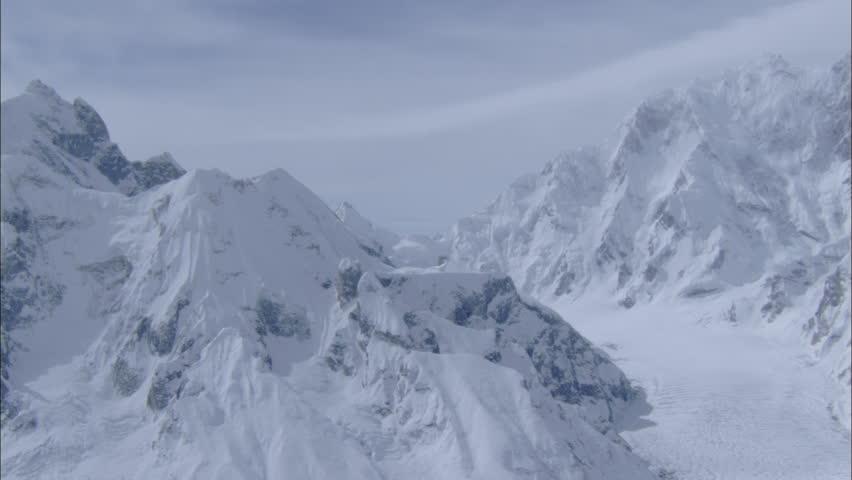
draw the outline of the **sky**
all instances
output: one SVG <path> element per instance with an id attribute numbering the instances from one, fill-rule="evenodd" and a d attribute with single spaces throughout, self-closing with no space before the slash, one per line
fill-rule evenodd
<path id="1" fill-rule="evenodd" d="M 648 95 L 755 60 L 766 53 L 779 53 L 797 66 L 826 68 L 850 49 L 850 0 L 720 0 L 712 2 L 677 0 L 522 1 L 304 0 L 152 0 L 145 2 L 106 0 L 0 0 L 0 96 L 4 100 L 22 92 L 28 81 L 38 77 L 68 99 L 83 97 L 104 116 L 113 139 L 131 160 L 142 160 L 168 150 L 185 168 L 217 168 L 237 177 L 256 176 L 274 168 L 285 168 L 333 207 L 346 199 L 376 223 L 402 233 L 433 233 L 445 231 L 456 219 L 482 209 L 517 176 L 540 170 L 545 162 L 574 147 L 605 142 L 632 108 Z"/>

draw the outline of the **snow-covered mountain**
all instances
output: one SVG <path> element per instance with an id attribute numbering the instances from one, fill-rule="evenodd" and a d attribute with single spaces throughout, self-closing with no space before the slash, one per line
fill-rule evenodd
<path id="1" fill-rule="evenodd" d="M 393 269 L 386 254 L 368 243 L 375 235 L 347 213 L 337 216 L 307 188 L 280 169 L 249 180 L 235 180 L 218 171 L 183 171 L 167 154 L 144 163 L 128 162 L 109 138 L 103 120 L 83 100 L 68 103 L 36 81 L 21 95 L 2 104 L 2 469 L 4 478 L 258 478 L 500 478 L 570 479 L 653 478 L 649 470 L 618 435 L 617 428 L 643 400 L 611 360 L 553 312 L 518 293 L 511 279 L 503 275 L 434 273 Z"/>
<path id="2" fill-rule="evenodd" d="M 768 56 L 755 63 L 713 79 L 696 81 L 686 89 L 668 90 L 645 101 L 626 118 L 612 143 L 574 150 L 548 163 L 539 174 L 521 177 L 483 211 L 458 222 L 452 229 L 449 270 L 508 272 L 522 291 L 550 305 L 604 294 L 625 308 L 661 301 L 683 304 L 725 300 L 716 317 L 730 322 L 786 325 L 802 338 L 808 352 L 844 388 L 834 403 L 834 412 L 849 429 L 850 421 L 850 157 L 850 58 L 848 54 L 827 71 L 805 71 L 793 67 L 777 56 Z"/>
<path id="3" fill-rule="evenodd" d="M 375 225 L 359 213 L 350 202 L 342 202 L 335 213 L 352 233 L 360 238 L 365 250 L 372 255 L 385 259 L 386 263 L 399 267 L 413 267 L 426 268 L 440 265 L 447 259 L 449 252 L 449 245 L 446 236 L 406 235 L 402 236 L 386 229 Z"/>

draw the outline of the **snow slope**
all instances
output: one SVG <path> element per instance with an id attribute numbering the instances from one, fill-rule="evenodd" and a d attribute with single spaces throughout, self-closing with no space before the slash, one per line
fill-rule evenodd
<path id="1" fill-rule="evenodd" d="M 65 102 L 46 86 L 34 82 L 25 94 L 3 103 L 2 216 L 2 469 L 4 478 L 384 479 L 389 478 L 564 479 L 653 478 L 644 461 L 632 453 L 615 429 L 643 399 L 609 358 L 548 309 L 519 295 L 510 279 L 500 275 L 423 273 L 414 268 L 395 273 L 384 256 L 364 248 L 365 235 L 355 232 L 309 190 L 280 169 L 254 179 L 236 180 L 218 171 L 183 171 L 166 156 L 141 165 L 118 158 L 98 115 L 82 101 Z"/>
<path id="2" fill-rule="evenodd" d="M 699 308 L 709 299 L 726 298 L 713 317 L 742 324 L 784 324 L 800 339 L 801 351 L 844 389 L 830 400 L 834 416 L 849 429 L 850 415 L 850 268 L 850 58 L 849 54 L 826 71 L 805 71 L 793 67 L 777 56 L 768 56 L 752 64 L 678 90 L 668 90 L 643 102 L 623 122 L 613 143 L 577 149 L 548 163 L 540 174 L 521 177 L 483 211 L 458 222 L 451 233 L 451 255 L 447 270 L 509 272 L 521 290 L 550 305 L 603 293 L 625 309 L 661 301 Z"/>

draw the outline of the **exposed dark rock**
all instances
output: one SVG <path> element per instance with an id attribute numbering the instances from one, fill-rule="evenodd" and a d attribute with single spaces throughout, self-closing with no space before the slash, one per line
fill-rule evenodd
<path id="1" fill-rule="evenodd" d="M 167 407 L 172 398 L 179 398 L 181 389 L 183 385 L 182 376 L 183 378 L 183 372 L 179 370 L 164 372 L 156 372 L 153 379 L 148 393 L 146 402 L 148 407 L 155 411 L 159 411 Z"/>
<path id="2" fill-rule="evenodd" d="M 73 107 L 79 123 L 85 132 L 95 141 L 109 141 L 109 134 L 105 123 L 97 112 L 83 100 L 78 98 L 73 102 Z"/>
<path id="3" fill-rule="evenodd" d="M 18 412 L 17 403 L 9 398 L 10 388 L 8 384 L 10 380 L 9 369 L 11 365 L 14 352 L 21 348 L 21 345 L 13 339 L 10 335 L 5 322 L 0 323 L 0 421 L 5 422 L 5 420 L 16 416 Z"/>
<path id="4" fill-rule="evenodd" d="M 809 320 L 805 327 L 814 332 L 811 338 L 811 344 L 815 345 L 821 341 L 830 333 L 833 326 L 833 321 L 829 312 L 833 309 L 841 305 L 846 295 L 844 272 L 842 268 L 838 268 L 835 272 L 828 277 L 825 282 L 822 296 L 816 312 Z"/>
<path id="5" fill-rule="evenodd" d="M 180 350 L 180 354 L 184 354 L 185 353 L 193 347 L 195 343 L 195 339 L 191 338 L 190 338 L 181 345 Z"/>
<path id="6" fill-rule="evenodd" d="M 368 338 L 372 333 L 374 327 L 367 317 L 361 312 L 360 304 L 358 304 L 354 310 L 349 314 L 349 319 L 357 324 L 360 333 Z"/>
<path id="7" fill-rule="evenodd" d="M 527 309 L 535 312 L 540 319 L 549 325 L 558 325 L 564 323 L 559 315 L 547 308 L 537 304 L 529 303 L 522 301 L 519 302 Z"/>
<path id="8" fill-rule="evenodd" d="M 412 350 L 414 346 L 410 339 L 404 338 L 402 336 L 388 332 L 378 330 L 374 330 L 372 335 L 375 339 L 389 343 L 398 346 L 407 350 Z"/>
<path id="9" fill-rule="evenodd" d="M 148 333 L 150 328 L 151 321 L 149 317 L 143 317 L 138 320 L 139 322 L 135 331 L 135 339 L 137 342 L 147 338 Z"/>
<path id="10" fill-rule="evenodd" d="M 289 308 L 282 303 L 278 303 L 267 298 L 262 297 L 257 300 L 255 308 L 256 316 L 256 330 L 261 337 L 270 334 L 275 336 L 294 337 L 300 340 L 304 340 L 310 338 L 311 332 L 306 312 L 300 308 Z"/>
<path id="11" fill-rule="evenodd" d="M 35 249 L 21 238 L 17 238 L 11 247 L 7 248 L 3 255 L 0 265 L 0 277 L 4 283 L 20 274 L 25 273 L 29 275 L 28 269 L 35 255 Z"/>
<path id="12" fill-rule="evenodd" d="M 106 287 L 110 287 L 124 282 L 129 277 L 134 267 L 124 255 L 117 255 L 105 261 L 80 266 L 79 270 L 86 272 L 92 275 L 99 284 Z"/>
<path id="13" fill-rule="evenodd" d="M 421 351 L 430 351 L 437 354 L 440 353 L 440 347 L 435 332 L 427 328 L 422 330 L 419 340 L 414 342 L 415 347 L 414 348 Z"/>
<path id="14" fill-rule="evenodd" d="M 775 275 L 767 280 L 767 284 L 770 288 L 770 291 L 768 300 L 761 308 L 761 313 L 768 317 L 769 321 L 773 320 L 785 310 L 789 305 L 789 304 L 784 287 L 783 278 L 779 275 Z"/>
<path id="15" fill-rule="evenodd" d="M 648 265 L 644 271 L 643 273 L 643 277 L 646 282 L 652 282 L 656 277 L 658 272 L 657 268 L 652 265 Z"/>
<path id="16" fill-rule="evenodd" d="M 618 271 L 618 287 L 619 289 L 625 286 L 628 280 L 632 277 L 633 273 L 632 269 L 626 264 L 620 264 Z"/>
<path id="17" fill-rule="evenodd" d="M 483 288 L 483 294 L 486 302 L 490 303 L 493 299 L 499 295 L 516 295 L 516 290 L 513 282 L 509 276 L 500 278 L 491 279 L 486 282 Z"/>
<path id="18" fill-rule="evenodd" d="M 554 294 L 558 296 L 561 295 L 565 295 L 571 293 L 573 284 L 576 279 L 576 274 L 572 271 L 570 271 L 565 273 L 561 276 L 556 288 Z"/>
<path id="19" fill-rule="evenodd" d="M 33 145 L 35 155 L 50 168 L 59 174 L 71 179 L 76 183 L 80 185 L 83 185 L 79 177 L 69 169 L 69 168 L 64 162 L 55 152 L 53 148 L 37 140 L 34 140 Z"/>
<path id="20" fill-rule="evenodd" d="M 343 261 L 338 271 L 338 276 L 335 282 L 335 286 L 337 293 L 338 301 L 342 304 L 349 302 L 357 296 L 357 287 L 363 272 L 358 262 L 349 262 Z"/>
<path id="21" fill-rule="evenodd" d="M 176 338 L 179 320 L 181 313 L 191 303 L 186 299 L 181 299 L 176 304 L 173 311 L 168 320 L 155 329 L 149 324 L 145 327 L 148 344 L 152 353 L 161 356 L 168 354 L 173 350 Z M 137 330 L 138 334 L 140 326 Z"/>
<path id="22" fill-rule="evenodd" d="M 721 268 L 724 263 L 726 254 L 724 249 L 720 249 L 717 255 L 714 259 L 710 266 L 710 270 L 717 270 Z"/>
<path id="23" fill-rule="evenodd" d="M 482 295 L 477 292 L 467 295 L 457 294 L 455 307 L 452 313 L 452 319 L 455 324 L 462 326 L 468 326 L 470 322 L 470 318 L 475 315 L 484 317 L 487 306 Z"/>
<path id="24" fill-rule="evenodd" d="M 15 208 L 13 209 L 4 209 L 2 212 L 2 221 L 11 224 L 19 235 L 29 231 L 32 225 L 32 221 L 30 213 L 28 209 Z"/>
<path id="25" fill-rule="evenodd" d="M 572 404 L 580 404 L 585 398 L 592 397 L 597 398 L 610 404 L 614 398 L 629 402 L 636 394 L 625 378 L 617 385 L 609 386 L 586 382 L 577 376 L 577 370 L 591 368 L 609 361 L 593 349 L 588 342 L 567 324 L 557 326 L 550 326 L 542 330 L 530 345 L 526 346 L 526 351 L 533 364 L 541 384 L 547 388 L 555 399 Z"/>
<path id="26" fill-rule="evenodd" d="M 164 154 L 158 157 L 155 157 L 144 162 L 132 162 L 131 166 L 138 182 L 141 190 L 146 190 L 181 177 L 186 171 L 178 165 L 177 165 L 169 154 Z"/>
<path id="27" fill-rule="evenodd" d="M 384 255 L 382 247 L 378 244 L 376 249 L 369 246 L 363 244 L 359 244 L 359 247 L 369 255 L 378 259 L 387 265 L 393 267 L 395 266 L 391 260 L 385 255 Z"/>
<path id="28" fill-rule="evenodd" d="M 515 299 L 511 298 L 505 300 L 490 308 L 489 307 L 488 317 L 494 320 L 498 324 L 503 324 L 507 323 L 511 316 L 515 305 Z"/>
<path id="29" fill-rule="evenodd" d="M 89 161 L 95 150 L 95 141 L 90 135 L 84 134 L 57 134 L 52 138 L 52 143 L 64 151 L 84 161 Z"/>
<path id="30" fill-rule="evenodd" d="M 456 292 L 456 304 L 451 315 L 451 320 L 459 326 L 469 326 L 471 318 L 475 316 L 483 319 L 491 318 L 500 323 L 504 323 L 508 320 L 512 307 L 511 302 L 518 297 L 514 284 L 508 276 L 489 280 L 485 283 L 481 292 Z M 512 296 L 505 302 L 491 306 L 494 299 L 506 295 Z"/>
<path id="31" fill-rule="evenodd" d="M 344 343 L 336 341 L 330 345 L 328 354 L 326 355 L 325 360 L 326 365 L 333 371 L 342 373 L 346 376 L 350 376 L 354 374 L 355 368 L 353 365 L 347 363 L 348 346 Z"/>
<path id="32" fill-rule="evenodd" d="M 18 409 L 16 401 L 10 400 L 9 369 L 14 360 L 15 352 L 23 348 L 11 335 L 13 330 L 30 325 L 47 315 L 63 301 L 66 287 L 31 270 L 36 258 L 37 239 L 36 224 L 29 210 L 20 208 L 2 210 L 2 221 L 11 224 L 18 235 L 13 244 L 5 247 L 0 265 L 0 404 L 0 412 L 5 420 L 17 414 Z"/>
<path id="33" fill-rule="evenodd" d="M 114 362 L 112 369 L 112 374 L 113 384 L 119 394 L 123 396 L 129 396 L 136 392 L 141 384 L 142 380 L 141 371 L 131 368 L 125 359 L 119 358 Z"/>
<path id="34" fill-rule="evenodd" d="M 111 144 L 93 158 L 93 163 L 102 174 L 114 184 L 117 185 L 123 180 L 127 178 L 133 171 L 128 160 L 124 156 L 116 145 Z"/>
<path id="35" fill-rule="evenodd" d="M 30 281 L 22 287 L 11 287 L 5 281 L 0 286 L 0 313 L 1 317 L 0 321 L 8 331 L 30 324 L 35 321 L 39 315 L 48 313 L 61 303 L 64 296 L 65 287 L 39 276 L 30 276 L 28 272 L 24 272 Z M 24 312 L 25 307 L 29 307 L 28 312 Z"/>
<path id="36" fill-rule="evenodd" d="M 683 298 L 700 298 L 712 295 L 717 293 L 722 290 L 719 288 L 692 287 L 685 290 L 682 294 Z"/>
<path id="37" fill-rule="evenodd" d="M 417 317 L 415 313 L 413 312 L 406 312 L 403 316 L 403 320 L 406 325 L 410 328 L 415 327 L 417 324 Z"/>

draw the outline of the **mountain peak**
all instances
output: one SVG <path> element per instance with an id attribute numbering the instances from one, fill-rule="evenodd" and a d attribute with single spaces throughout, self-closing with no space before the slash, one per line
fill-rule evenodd
<path id="1" fill-rule="evenodd" d="M 52 99 L 59 99 L 61 98 L 53 88 L 47 85 L 38 79 L 34 79 L 26 86 L 25 93 Z"/>
<path id="2" fill-rule="evenodd" d="M 94 139 L 101 141 L 109 141 L 110 137 L 105 123 L 101 117 L 94 108 L 81 98 L 77 97 L 72 104 L 79 124 L 84 131 Z"/>
<path id="3" fill-rule="evenodd" d="M 848 187 L 850 146 L 849 53 L 831 68 L 813 72 L 790 65 L 782 56 L 770 54 L 713 78 L 699 79 L 683 89 L 664 91 L 645 100 L 627 116 L 616 139 L 586 156 L 573 154 L 549 163 L 538 177 L 525 176 L 511 186 L 482 213 L 459 221 L 453 231 L 450 264 L 456 270 L 508 271 L 522 292 L 558 305 L 603 293 L 625 309 L 663 301 L 698 303 L 728 297 L 737 302 L 740 321 L 773 322 L 789 319 L 810 335 L 813 354 L 823 356 L 841 381 L 848 379 L 848 318 L 839 307 L 827 315 L 828 301 L 817 304 L 837 282 L 822 280 L 831 272 L 848 271 L 850 209 Z M 818 313 L 805 324 L 792 312 L 811 308 Z M 838 403 L 838 416 L 849 425 L 848 404 Z M 839 333 L 829 342 L 824 338 L 833 327 Z M 832 305 L 841 306 L 843 298 L 835 295 Z M 720 317 L 731 318 L 727 310 Z"/>
<path id="4" fill-rule="evenodd" d="M 55 90 L 39 80 L 32 80 L 23 94 L 2 102 L 2 141 L 3 153 L 12 156 L 3 163 L 11 162 L 26 165 L 35 160 L 65 179 L 85 188 L 107 191 L 117 191 L 128 195 L 132 195 L 181 176 L 185 172 L 170 155 L 156 157 L 146 162 L 132 162 L 127 159 L 116 144 L 111 142 L 106 123 L 94 108 L 81 98 L 77 98 L 71 103 L 60 97 Z"/>
<path id="5" fill-rule="evenodd" d="M 760 58 L 757 63 L 759 65 L 763 65 L 770 68 L 774 70 L 787 70 L 791 68 L 791 66 L 787 60 L 780 54 L 773 52 L 765 52 Z"/>

